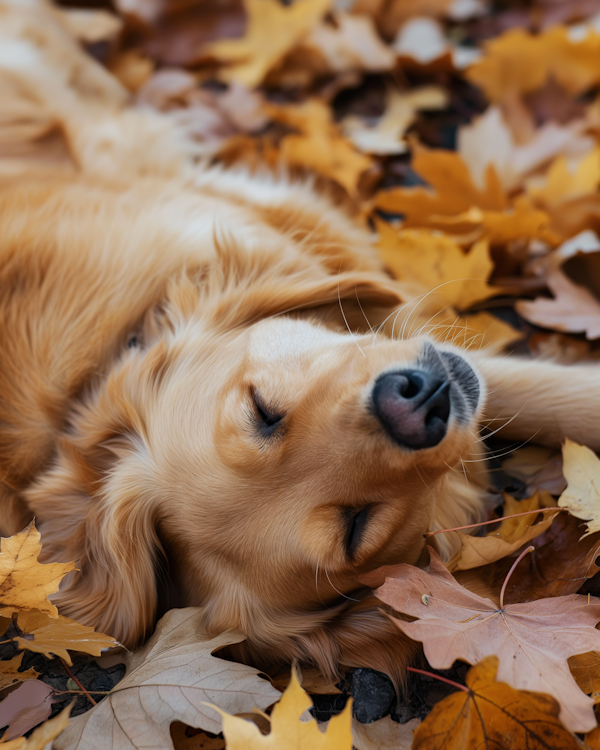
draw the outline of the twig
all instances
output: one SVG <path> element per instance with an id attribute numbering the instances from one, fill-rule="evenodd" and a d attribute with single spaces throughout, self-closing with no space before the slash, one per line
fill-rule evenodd
<path id="1" fill-rule="evenodd" d="M 65 661 L 60 657 L 59 657 L 62 664 L 65 670 L 69 676 L 80 688 L 83 694 L 85 694 L 89 701 L 95 706 L 97 705 L 97 702 L 92 698 L 90 694 L 80 681 L 75 676 L 71 671 Z"/>
<path id="2" fill-rule="evenodd" d="M 504 607 L 504 595 L 507 584 L 511 576 L 519 562 L 523 559 L 525 555 L 535 550 L 535 546 L 531 545 L 523 551 L 518 557 L 513 564 L 507 574 L 501 589 L 499 602 L 501 611 Z"/>
<path id="3" fill-rule="evenodd" d="M 429 531 L 424 534 L 425 537 L 429 537 L 435 535 L 451 531 L 457 531 L 465 529 L 478 527 L 501 522 L 504 520 L 512 518 L 540 513 L 550 512 L 551 511 L 558 512 L 568 510 L 565 508 L 551 507 L 553 508 L 545 508 L 523 512 L 522 513 L 512 514 L 487 521 L 472 524 L 459 527 L 438 530 L 436 531 Z"/>
<path id="4" fill-rule="evenodd" d="M 406 667 L 407 671 L 417 673 L 434 678 L 434 679 L 439 680 L 465 692 L 470 692 L 469 688 L 454 681 L 436 674 L 423 670 L 411 667 Z"/>
<path id="5" fill-rule="evenodd" d="M 81 695 L 89 693 L 93 694 L 108 695 L 113 691 L 99 691 L 91 690 L 93 691 L 75 690 L 63 690 L 65 691 L 54 690 L 54 695 L 72 694 Z"/>

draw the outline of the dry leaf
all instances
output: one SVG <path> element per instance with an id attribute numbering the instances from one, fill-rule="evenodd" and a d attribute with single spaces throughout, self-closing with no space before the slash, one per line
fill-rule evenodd
<path id="1" fill-rule="evenodd" d="M 588 522 L 585 536 L 600 531 L 600 460 L 592 450 L 576 443 L 567 438 L 563 446 L 563 473 L 569 485 L 560 497 L 558 503 L 559 507 L 566 508 L 574 516 Z"/>
<path id="2" fill-rule="evenodd" d="M 102 41 L 113 39 L 121 32 L 123 25 L 122 21 L 116 16 L 106 11 L 83 8 L 70 9 L 60 9 L 62 20 L 69 32 L 76 38 L 88 44 L 92 44 Z"/>
<path id="3" fill-rule="evenodd" d="M 575 750 L 581 747 L 577 739 L 564 728 L 558 718 L 558 704 L 552 697 L 527 691 L 517 691 L 505 683 L 495 681 L 498 662 L 496 657 L 490 656 L 469 670 L 466 679 L 469 692 L 458 690 L 435 705 L 430 713 L 416 731 L 412 750 L 474 750 L 478 748 L 497 748 L 507 750 Z"/>
<path id="4" fill-rule="evenodd" d="M 514 520 L 527 520 L 528 524 L 512 529 L 512 533 L 505 530 L 504 535 L 509 535 L 512 539 L 506 539 L 503 535 L 502 524 L 497 532 L 492 532 L 486 536 L 480 537 L 454 532 L 448 532 L 455 536 L 460 545 L 460 549 L 447 565 L 450 571 L 467 570 L 489 564 L 513 554 L 527 543 L 548 529 L 559 511 L 555 513 L 545 513 L 539 522 L 534 524 L 537 513 Z M 522 510 L 527 511 L 528 507 Z"/>
<path id="5" fill-rule="evenodd" d="M 600 149 L 596 148 L 578 160 L 575 166 L 571 166 L 563 155 L 556 158 L 545 175 L 544 181 L 540 186 L 532 185 L 528 186 L 528 194 L 537 202 L 546 207 L 553 207 L 567 200 L 573 200 L 595 192 L 600 182 Z"/>
<path id="6" fill-rule="evenodd" d="M 600 303 L 588 289 L 571 281 L 560 269 L 554 268 L 546 275 L 546 284 L 555 297 L 551 299 L 539 297 L 533 301 L 518 301 L 514 307 L 522 317 L 540 326 L 566 332 L 584 332 L 589 340 L 600 338 Z"/>
<path id="7" fill-rule="evenodd" d="M 274 119 L 300 131 L 299 135 L 292 132 L 281 140 L 280 157 L 287 165 L 310 169 L 340 184 L 352 196 L 356 196 L 359 177 L 373 164 L 369 158 L 355 150 L 351 143 L 342 137 L 339 126 L 332 121 L 331 110 L 324 102 L 312 99 L 300 105 L 271 108 L 271 113 Z"/>
<path id="8" fill-rule="evenodd" d="M 300 682 L 303 689 L 310 695 L 321 694 L 330 695 L 337 694 L 341 694 L 341 692 L 331 679 L 326 679 L 318 669 L 305 666 L 300 670 Z M 279 671 L 276 676 L 271 677 L 272 685 L 277 689 L 283 691 L 290 683 L 292 671 L 292 666 Z"/>
<path id="9" fill-rule="evenodd" d="M 8 726 L 3 738 L 5 740 L 12 740 L 20 737 L 49 717 L 52 709 L 54 690 L 51 686 L 39 680 L 30 679 L 23 683 L 0 702 L 0 727 Z"/>
<path id="10" fill-rule="evenodd" d="M 269 682 L 258 677 L 258 669 L 212 657 L 212 652 L 227 645 L 243 641 L 243 636 L 231 632 L 210 639 L 203 627 L 203 610 L 196 608 L 169 611 L 159 622 L 153 636 L 142 648 L 126 657 L 127 672 L 108 697 L 88 712 L 72 720 L 68 728 L 54 745 L 54 750 L 105 750 L 105 736 L 113 736 L 111 750 L 129 750 L 141 748 L 173 749 L 168 726 L 175 720 L 215 733 L 221 732 L 220 721 L 214 709 L 207 706 L 207 701 L 233 713 L 250 711 L 254 707 L 264 710 L 281 695 Z"/>
<path id="11" fill-rule="evenodd" d="M 36 609 L 53 617 L 58 617 L 58 609 L 47 600 L 47 596 L 58 591 L 60 581 L 69 572 L 75 570 L 75 563 L 60 563 L 42 564 L 36 561 L 41 551 L 40 535 L 33 522 L 24 530 L 7 539 L 2 538 L 0 545 L 0 615 L 7 616 L 25 610 Z"/>
<path id="12" fill-rule="evenodd" d="M 596 703 L 600 702 L 600 652 L 588 652 L 586 653 L 573 656 L 568 659 L 570 671 L 582 691 L 591 696 Z"/>
<path id="13" fill-rule="evenodd" d="M 242 38 L 221 40 L 206 47 L 205 54 L 227 65 L 219 70 L 218 77 L 227 82 L 236 81 L 244 85 L 253 87 L 259 85 L 270 70 L 278 64 L 290 50 L 306 37 L 330 8 L 332 0 L 299 0 L 290 5 L 285 5 L 276 0 L 246 0 L 245 5 L 248 17 L 246 32 Z"/>
<path id="14" fill-rule="evenodd" d="M 354 116 L 346 118 L 342 124 L 345 134 L 359 150 L 365 153 L 382 155 L 404 153 L 407 149 L 407 145 L 403 138 L 405 132 L 415 119 L 419 110 L 434 110 L 443 109 L 448 103 L 447 93 L 441 88 L 436 85 L 413 89 L 407 92 L 392 90 L 388 93 L 385 111 L 374 126 L 368 126 L 362 119 Z"/>
<path id="15" fill-rule="evenodd" d="M 289 686 L 273 709 L 271 716 L 271 732 L 264 737 L 256 724 L 219 710 L 222 717 L 223 729 L 227 750 L 352 750 L 351 713 L 352 700 L 348 701 L 342 713 L 330 719 L 325 732 L 321 731 L 315 719 L 304 722 L 300 721 L 301 715 L 313 704 L 307 693 L 302 690 L 297 677 L 293 671 Z"/>
<path id="16" fill-rule="evenodd" d="M 51 720 L 47 721 L 35 730 L 28 739 L 23 737 L 11 740 L 2 744 L 2 750 L 50 750 L 52 741 L 63 731 L 68 724 L 70 713 L 72 708 L 72 704 L 67 707 Z"/>
<path id="17" fill-rule="evenodd" d="M 23 671 L 19 671 L 23 657 L 22 653 L 9 660 L 4 661 L 0 661 L 0 691 L 14 683 L 32 679 L 36 679 L 40 674 L 33 668 L 28 669 Z"/>
<path id="18" fill-rule="evenodd" d="M 417 17 L 406 22 L 399 31 L 393 43 L 393 47 L 400 57 L 403 64 L 411 63 L 423 67 L 442 69 L 463 69 L 477 60 L 481 55 L 480 51 L 474 48 L 453 46 L 445 37 L 441 24 L 434 19 L 423 17 Z"/>
<path id="19" fill-rule="evenodd" d="M 173 744 L 175 750 L 225 750 L 225 742 L 223 738 L 209 736 L 203 731 L 190 727 L 180 722 L 172 722 L 170 729 L 171 737 Z"/>
<path id="20" fill-rule="evenodd" d="M 567 658 L 577 653 L 600 649 L 600 632 L 594 628 L 600 617 L 600 600 L 574 595 L 542 599 L 532 602 L 506 605 L 502 608 L 460 586 L 447 569 L 435 551 L 430 549 L 430 574 L 410 565 L 397 565 L 398 577 L 388 579 L 375 593 L 378 598 L 399 612 L 419 619 L 413 622 L 393 621 L 410 638 L 423 642 L 425 655 L 433 668 L 448 669 L 457 658 L 475 664 L 491 654 L 499 658 L 498 678 L 517 689 L 548 693 L 561 704 L 560 719 L 572 731 L 590 731 L 596 724 L 591 700 L 581 692 L 568 670 Z"/>
<path id="21" fill-rule="evenodd" d="M 393 721 L 389 715 L 379 720 L 368 724 L 363 724 L 352 718 L 352 738 L 354 750 L 411 750 L 414 733 L 420 723 L 419 719 L 412 719 L 404 724 Z"/>
<path id="22" fill-rule="evenodd" d="M 53 654 L 63 659 L 67 664 L 71 665 L 72 661 L 67 650 L 82 652 L 99 657 L 103 649 L 115 647 L 120 645 L 114 638 L 94 631 L 94 628 L 83 625 L 63 616 L 52 618 L 44 614 L 36 612 L 20 612 L 16 623 L 23 634 L 15 639 L 19 648 L 43 654 L 50 658 Z"/>
<path id="23" fill-rule="evenodd" d="M 415 230 L 398 230 L 383 221 L 376 220 L 376 226 L 379 233 L 379 255 L 385 265 L 399 281 L 404 282 L 407 289 L 412 289 L 415 296 L 425 293 L 431 293 L 427 299 L 428 307 L 432 312 L 440 311 L 450 304 L 460 309 L 467 309 L 475 303 L 499 293 L 499 289 L 489 285 L 487 281 L 493 269 L 487 242 L 481 241 L 476 243 L 467 254 L 450 238 L 441 234 Z"/>
<path id="24" fill-rule="evenodd" d="M 368 16 L 356 15 L 337 11 L 332 17 L 334 22 L 322 22 L 314 27 L 302 44 L 299 54 L 319 53 L 324 62 L 326 71 L 332 73 L 342 73 L 350 71 L 387 71 L 395 65 L 395 55 L 381 40 L 377 33 L 372 19 Z"/>

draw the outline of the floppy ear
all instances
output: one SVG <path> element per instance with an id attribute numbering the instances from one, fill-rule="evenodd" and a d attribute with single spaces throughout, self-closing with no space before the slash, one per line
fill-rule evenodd
<path id="1" fill-rule="evenodd" d="M 111 635 L 128 647 L 135 646 L 154 625 L 157 604 L 156 579 L 157 560 L 162 552 L 158 532 L 157 503 L 144 479 L 148 476 L 149 458 L 145 449 L 144 422 L 135 404 L 138 399 L 148 398 L 144 391 L 148 384 L 128 378 L 128 366 L 108 378 L 103 389 L 96 394 L 73 421 L 73 430 L 59 441 L 56 464 L 26 493 L 28 504 L 41 521 L 43 560 L 76 561 L 79 571 L 69 574 L 52 600 L 63 614 Z"/>

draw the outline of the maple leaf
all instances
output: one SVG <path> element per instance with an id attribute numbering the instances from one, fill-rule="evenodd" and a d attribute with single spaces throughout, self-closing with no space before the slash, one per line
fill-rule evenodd
<path id="1" fill-rule="evenodd" d="M 72 704 L 64 709 L 56 716 L 35 729 L 29 738 L 21 737 L 2 743 L 2 750 L 46 750 L 50 747 L 52 742 L 65 728 L 68 724 L 70 713 L 72 708 Z"/>
<path id="2" fill-rule="evenodd" d="M 223 732 L 228 750 L 352 750 L 351 713 L 352 700 L 348 701 L 342 713 L 330 719 L 326 732 L 322 732 L 315 720 L 300 722 L 300 716 L 313 705 L 310 696 L 301 688 L 296 673 L 292 672 L 290 684 L 271 712 L 271 732 L 264 737 L 257 726 L 253 723 L 219 709 L 222 719 Z"/>
<path id="3" fill-rule="evenodd" d="M 508 539 L 506 529 L 502 530 L 502 524 L 497 531 L 481 537 L 453 532 L 459 541 L 460 547 L 457 553 L 448 563 L 449 571 L 466 570 L 486 565 L 511 555 L 527 543 L 547 530 L 554 520 L 559 511 L 554 513 L 548 513 L 537 523 L 533 523 L 536 513 L 518 520 L 528 519 L 530 525 L 525 524 L 517 530 L 511 532 Z M 524 512 L 529 508 L 523 508 Z"/>
<path id="4" fill-rule="evenodd" d="M 559 507 L 566 508 L 574 516 L 588 522 L 585 536 L 600 531 L 600 460 L 592 450 L 566 438 L 562 448 L 563 460 L 563 472 L 568 484 L 566 489 L 561 495 L 558 502 Z"/>
<path id="5" fill-rule="evenodd" d="M 287 52 L 295 46 L 307 35 L 330 8 L 332 0 L 299 0 L 288 6 L 274 0 L 244 0 L 248 18 L 246 33 L 242 38 L 221 40 L 209 45 L 205 50 L 205 54 L 229 65 L 219 70 L 218 77 L 227 82 L 235 81 L 250 87 L 259 85 L 270 70 L 283 59 Z"/>
<path id="6" fill-rule="evenodd" d="M 467 254 L 450 237 L 425 231 L 397 229 L 380 220 L 376 220 L 376 226 L 379 233 L 379 254 L 383 262 L 398 280 L 407 282 L 407 288 L 413 290 L 413 296 L 431 292 L 428 302 L 433 309 L 441 310 L 449 304 L 461 309 L 467 308 L 477 302 L 499 293 L 499 289 L 489 285 L 487 281 L 494 267 L 486 241 L 477 242 Z"/>
<path id="7" fill-rule="evenodd" d="M 40 535 L 33 521 L 26 529 L 8 538 L 3 538 L 0 543 L 0 615 L 9 616 L 24 610 L 36 609 L 53 617 L 58 617 L 58 609 L 47 600 L 47 596 L 58 591 L 60 582 L 65 575 L 75 569 L 75 563 L 58 563 L 42 564 L 36 561 L 41 551 Z"/>
<path id="8" fill-rule="evenodd" d="M 206 706 L 208 700 L 234 713 L 248 712 L 255 706 L 263 710 L 281 695 L 269 682 L 258 677 L 258 670 L 211 656 L 217 649 L 244 640 L 242 635 L 231 632 L 211 638 L 203 627 L 204 612 L 198 607 L 169 611 L 159 622 L 152 638 L 140 649 L 124 658 L 127 668 L 125 676 L 102 702 L 88 712 L 72 720 L 68 728 L 54 744 L 54 750 L 100 750 L 105 747 L 104 737 L 112 737 L 111 750 L 131 750 L 135 748 L 173 749 L 168 726 L 175 720 L 214 733 L 220 732 L 220 722 L 213 709 Z"/>
<path id="9" fill-rule="evenodd" d="M 435 551 L 430 549 L 430 574 L 410 565 L 396 565 L 396 577 L 390 578 L 374 593 L 380 600 L 402 613 L 418 619 L 413 622 L 394 620 L 396 626 L 412 639 L 423 642 L 426 657 L 434 668 L 447 669 L 459 658 L 474 664 L 492 654 L 499 658 L 499 678 L 517 689 L 548 693 L 558 700 L 561 707 L 560 719 L 571 731 L 588 731 L 596 725 L 591 700 L 581 692 L 568 669 L 567 658 L 577 653 L 594 650 L 600 647 L 600 632 L 594 628 L 600 617 L 600 599 L 588 604 L 588 597 L 574 595 L 542 599 L 533 602 L 503 605 L 501 593 L 500 606 L 469 591 L 458 583 L 448 571 Z"/>
<path id="10" fill-rule="evenodd" d="M 312 98 L 300 105 L 292 105 L 285 107 L 271 107 L 270 112 L 274 119 L 300 131 L 300 133 L 292 133 L 282 138 L 279 154 L 281 159 L 289 165 L 312 169 L 317 173 L 337 182 L 352 196 L 356 196 L 358 179 L 372 164 L 371 159 L 356 150 L 350 142 L 343 138 L 339 126 L 332 121 L 331 111 L 324 102 Z"/>
<path id="11" fill-rule="evenodd" d="M 420 725 L 420 720 L 415 718 L 403 724 L 393 720 L 389 715 L 379 720 L 364 725 L 353 718 L 352 723 L 352 739 L 354 750 L 411 750 L 415 730 Z"/>
<path id="12" fill-rule="evenodd" d="M 80 624 L 70 619 L 60 615 L 56 618 L 51 618 L 47 615 L 34 611 L 20 612 L 16 623 L 23 634 L 15 638 L 19 648 L 43 654 L 49 657 L 56 655 L 70 665 L 72 661 L 66 649 L 86 653 L 99 657 L 103 649 L 120 646 L 115 639 L 102 633 L 95 632 L 94 628 Z"/>
<path id="13" fill-rule="evenodd" d="M 569 164 L 564 156 L 560 156 L 555 159 L 546 173 L 542 184 L 533 183 L 527 186 L 527 192 L 535 201 L 547 207 L 553 207 L 566 201 L 576 199 L 594 193 L 600 182 L 600 149 L 596 148 L 580 159 L 574 169 L 570 168 Z"/>
<path id="14" fill-rule="evenodd" d="M 517 691 L 504 682 L 495 682 L 499 660 L 494 656 L 489 656 L 470 669 L 466 676 L 467 690 L 459 690 L 436 704 L 430 713 L 416 730 L 412 750 L 462 750 L 486 747 L 507 750 L 520 750 L 527 748 L 538 750 L 576 750 L 581 747 L 578 741 L 558 720 L 558 704 L 551 696 L 525 691 Z"/>
<path id="15" fill-rule="evenodd" d="M 560 331 L 575 332 L 584 332 L 587 339 L 592 340 L 600 338 L 600 303 L 592 293 L 584 287 L 571 281 L 559 268 L 553 268 L 548 273 L 545 280 L 547 286 L 554 295 L 553 299 L 539 297 L 533 301 L 525 301 L 521 300 L 516 303 L 515 308 L 522 317 L 540 326 Z"/>
<path id="16" fill-rule="evenodd" d="M 22 661 L 23 655 L 22 653 L 9 660 L 4 661 L 0 661 L 0 691 L 12 684 L 30 679 L 37 679 L 38 673 L 35 669 L 31 668 L 23 671 L 19 671 Z"/>

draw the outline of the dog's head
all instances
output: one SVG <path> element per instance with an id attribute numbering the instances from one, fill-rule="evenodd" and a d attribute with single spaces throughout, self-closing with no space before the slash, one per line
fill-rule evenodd
<path id="1" fill-rule="evenodd" d="M 386 563 L 417 563 L 424 549 L 424 532 L 440 525 L 460 525 L 476 515 L 475 496 L 463 488 L 452 494 L 447 485 L 461 456 L 472 450 L 484 388 L 469 361 L 455 349 L 421 338 L 394 341 L 373 331 L 344 333 L 324 324 L 323 310 L 312 310 L 248 321 L 251 304 L 238 289 L 235 308 L 247 311 L 241 324 L 231 325 L 232 309 L 223 307 L 223 293 L 213 314 L 189 281 L 178 286 L 172 300 L 143 329 L 139 344 L 124 353 L 102 387 L 96 390 L 74 418 L 72 428 L 62 443 L 59 465 L 29 492 L 62 495 L 54 517 L 41 527 L 47 549 L 77 550 L 81 571 L 57 597 L 63 612 L 107 631 L 128 645 L 138 642 L 152 624 L 157 606 L 155 579 L 157 561 L 166 553 L 179 603 L 205 606 L 208 626 L 216 630 L 239 628 L 264 647 L 281 647 L 326 622 L 359 587 L 356 577 Z M 362 303 L 393 295 L 382 286 L 364 287 Z M 341 289 L 344 296 L 354 296 L 358 282 L 356 278 Z M 329 291 L 339 294 L 340 280 L 332 278 Z M 74 497 L 71 511 L 64 496 Z M 292 299 L 278 307 L 294 308 Z M 265 298 L 256 307 L 269 308 Z"/>

